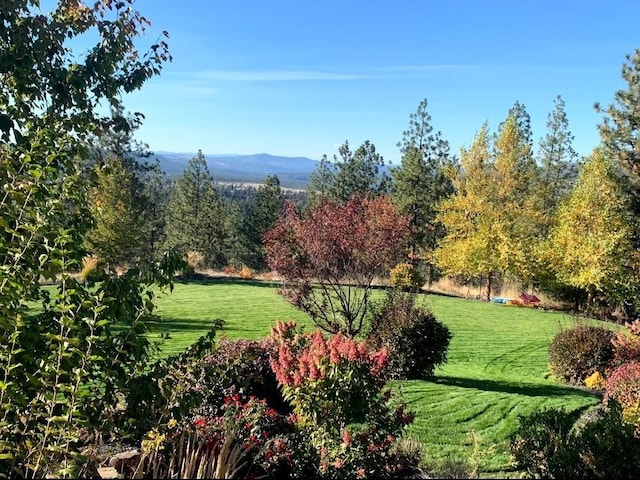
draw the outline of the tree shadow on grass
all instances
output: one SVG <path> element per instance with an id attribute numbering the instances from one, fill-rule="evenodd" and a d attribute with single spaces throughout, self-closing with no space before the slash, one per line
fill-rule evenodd
<path id="1" fill-rule="evenodd" d="M 263 280 L 254 280 L 225 277 L 220 277 L 199 275 L 193 278 L 181 278 L 174 280 L 174 284 L 191 285 L 213 285 L 217 284 L 221 285 L 240 286 L 251 286 L 271 288 L 279 288 L 283 283 L 279 281 Z"/>
<path id="2" fill-rule="evenodd" d="M 154 323 L 153 328 L 153 333 L 166 333 L 170 334 L 179 333 L 200 332 L 200 336 L 205 335 L 214 326 L 215 320 L 207 319 L 176 318 L 168 317 L 163 317 L 160 321 Z M 244 333 L 254 331 L 250 328 L 244 328 L 241 326 L 227 323 L 223 321 L 222 327 L 216 329 L 216 338 L 227 335 L 231 332 L 242 332 Z"/>
<path id="3" fill-rule="evenodd" d="M 594 398 L 598 396 L 589 391 L 567 386 L 526 383 L 475 379 L 459 377 L 435 377 L 430 380 L 437 384 L 487 391 L 516 394 L 533 397 L 561 397 L 570 395 L 579 397 Z"/>
<path id="4" fill-rule="evenodd" d="M 165 317 L 163 316 L 161 320 L 154 323 L 154 331 L 163 332 L 176 332 L 203 331 L 203 335 L 211 329 L 215 323 L 215 319 L 200 319 L 178 318 Z M 221 331 L 225 329 L 223 324 L 223 329 L 217 329 L 217 331 Z"/>

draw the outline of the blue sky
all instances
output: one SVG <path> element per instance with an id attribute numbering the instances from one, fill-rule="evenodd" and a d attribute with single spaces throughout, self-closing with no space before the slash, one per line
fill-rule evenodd
<path id="1" fill-rule="evenodd" d="M 531 1 L 441 0 L 297 1 L 212 0 L 137 0 L 136 6 L 153 23 L 140 45 L 151 43 L 163 29 L 169 31 L 173 62 L 165 66 L 162 74 L 125 99 L 128 110 L 144 112 L 147 120 L 137 136 L 157 151 L 253 154 L 261 152 L 318 159 L 325 153 L 332 156 L 346 139 L 355 147 L 370 139 L 387 162 L 398 163 L 400 158 L 396 145 L 421 100 L 427 98 L 433 125 L 450 144 L 455 155 L 463 145 L 468 146 L 485 119 L 493 132 L 516 100 L 524 104 L 531 117 L 535 142 L 546 134 L 546 121 L 556 95 L 563 96 L 577 153 L 587 155 L 598 143 L 597 125 L 603 117 L 594 111 L 593 103 L 611 104 L 615 91 L 625 87 L 620 71 L 626 55 L 640 47 L 640 1 L 543 0 Z"/>

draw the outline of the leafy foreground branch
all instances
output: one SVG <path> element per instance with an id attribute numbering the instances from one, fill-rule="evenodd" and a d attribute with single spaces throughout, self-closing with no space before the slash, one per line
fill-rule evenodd
<path id="1" fill-rule="evenodd" d="M 93 222 L 87 200 L 90 186 L 84 168 L 88 138 L 111 132 L 130 132 L 143 116 L 135 113 L 130 119 L 122 115 L 121 94 L 139 89 L 147 79 L 160 73 L 163 63 L 170 59 L 166 42 L 161 38 L 145 53 L 138 52 L 133 41 L 151 24 L 133 6 L 133 0 L 95 2 L 91 7 L 76 1 L 60 1 L 45 12 L 36 0 L 5 0 L 0 9 L 0 231 L 0 474 L 12 477 L 80 476 L 83 462 L 80 447 L 89 439 L 128 431 L 126 400 L 138 377 L 147 367 L 155 346 L 145 336 L 154 320 L 153 303 L 156 287 L 169 287 L 174 272 L 181 267 L 182 261 L 169 254 L 155 264 L 142 264 L 120 277 L 106 275 L 96 288 L 79 283 L 72 275 L 79 270 L 85 253 L 84 240 Z M 69 45 L 82 38 L 89 41 L 87 51 L 74 53 Z M 41 291 L 39 283 L 42 279 L 53 281 L 58 286 L 54 294 Z M 41 308 L 35 316 L 28 308 L 35 303 Z M 106 104 L 115 114 L 100 114 Z"/>

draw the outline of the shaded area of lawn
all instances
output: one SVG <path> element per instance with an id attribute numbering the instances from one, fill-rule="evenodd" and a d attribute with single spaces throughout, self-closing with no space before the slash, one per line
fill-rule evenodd
<path id="1" fill-rule="evenodd" d="M 562 385 L 527 383 L 519 383 L 507 381 L 498 381 L 486 379 L 475 379 L 456 377 L 443 376 L 434 378 L 433 382 L 440 385 L 458 387 L 468 389 L 473 389 L 483 392 L 496 392 L 522 395 L 532 397 L 565 397 L 571 395 L 582 396 L 586 398 L 592 399 L 595 395 L 591 392 Z"/>

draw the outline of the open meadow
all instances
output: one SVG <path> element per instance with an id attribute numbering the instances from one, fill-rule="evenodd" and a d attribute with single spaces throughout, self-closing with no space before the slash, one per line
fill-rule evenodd
<path id="1" fill-rule="evenodd" d="M 423 301 L 453 333 L 447 363 L 438 369 L 432 381 L 416 381 L 398 382 L 399 391 L 417 416 L 409 432 L 424 445 L 429 464 L 438 465 L 448 460 L 461 461 L 489 476 L 501 476 L 506 473 L 516 474 L 511 467 L 508 440 L 517 425 L 517 415 L 531 413 L 541 408 L 562 406 L 571 411 L 584 410 L 599 403 L 599 398 L 588 391 L 564 386 L 548 375 L 547 350 L 554 336 L 562 329 L 574 325 L 574 320 L 566 314 L 535 309 L 511 307 L 478 301 L 424 294 Z M 276 321 L 293 319 L 309 328 L 313 326 L 309 318 L 291 306 L 277 294 L 277 284 L 272 283 L 224 279 L 198 282 L 177 282 L 174 291 L 159 298 L 157 312 L 164 320 L 158 329 L 171 335 L 162 348 L 162 355 L 169 355 L 181 351 L 206 332 L 215 318 L 225 319 L 225 324 L 221 333 L 231 338 L 257 338 L 269 335 L 270 328 Z"/>

